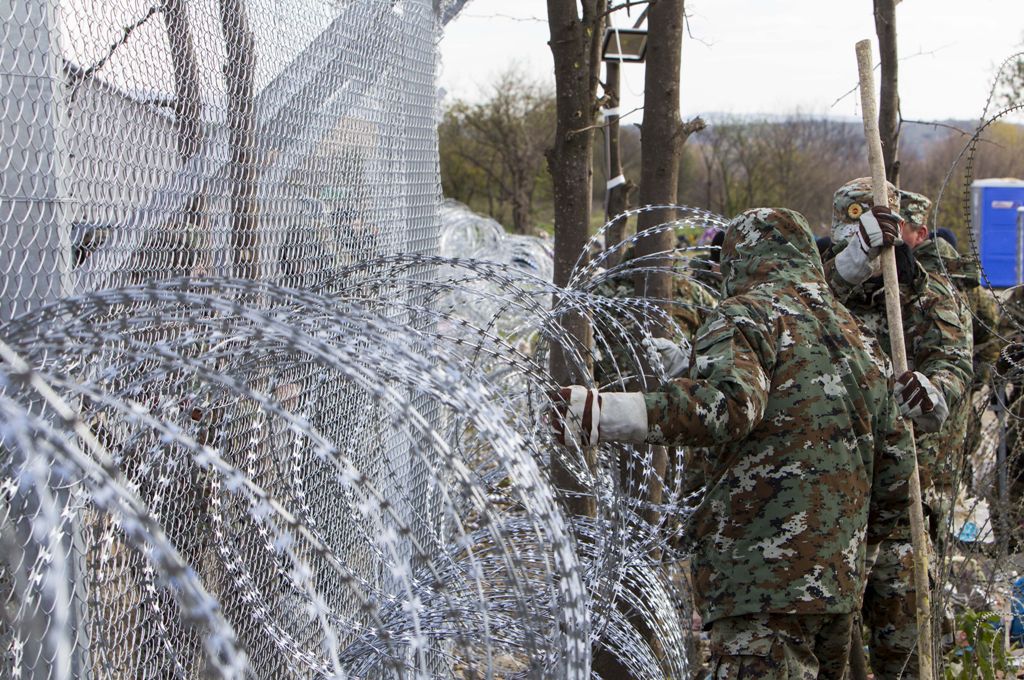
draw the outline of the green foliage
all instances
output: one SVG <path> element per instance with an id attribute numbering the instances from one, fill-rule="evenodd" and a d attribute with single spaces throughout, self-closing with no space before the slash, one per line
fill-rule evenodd
<path id="1" fill-rule="evenodd" d="M 546 168 L 545 153 L 551 145 L 555 122 L 555 97 L 553 91 L 531 81 L 514 66 L 499 77 L 488 96 L 480 102 L 454 101 L 446 108 L 439 130 L 441 180 L 444 194 L 496 219 L 514 233 L 532 233 L 539 221 L 550 220 L 552 201 L 551 178 Z"/>
<path id="2" fill-rule="evenodd" d="M 1014 667 L 1008 650 L 1005 645 L 1005 632 L 1000 626 L 1000 615 L 995 612 L 977 612 L 968 609 L 956 617 L 955 643 L 953 649 L 945 656 L 945 680 L 996 680 L 1015 677 Z"/>

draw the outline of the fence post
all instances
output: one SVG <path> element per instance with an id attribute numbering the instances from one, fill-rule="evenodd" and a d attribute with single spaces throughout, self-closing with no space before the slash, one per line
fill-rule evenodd
<path id="1" fill-rule="evenodd" d="M 0 48 L 0 94 L 4 105 L 0 107 L 0 137 L 6 142 L 0 152 L 0 194 L 4 201 L 2 240 L 0 244 L 0 271 L 4 272 L 0 288 L 0 323 L 70 293 L 71 237 L 62 206 L 68 195 L 60 180 L 68 157 L 66 142 L 61 133 L 65 116 L 62 110 L 62 85 L 65 71 L 58 44 L 57 14 L 54 3 L 43 0 L 6 0 L 0 10 L 7 34 Z"/>

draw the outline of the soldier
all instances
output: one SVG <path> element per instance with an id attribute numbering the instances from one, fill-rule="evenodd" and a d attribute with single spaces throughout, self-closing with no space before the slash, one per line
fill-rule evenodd
<path id="1" fill-rule="evenodd" d="M 873 207 L 870 177 L 844 184 L 834 195 L 832 236 L 834 243 L 825 260 L 826 277 L 837 298 L 844 302 L 862 327 L 872 332 L 885 350 L 890 350 L 884 291 L 877 257 L 879 247 L 901 236 L 906 241 L 895 248 L 909 370 L 897 378 L 896 399 L 902 414 L 914 421 L 922 489 L 927 496 L 936 467 L 937 439 L 926 434 L 939 432 L 950 412 L 959 408 L 971 384 L 971 337 L 964 324 L 956 297 L 949 285 L 928 274 L 915 259 L 911 246 L 923 238 L 919 228 L 904 226 L 894 211 L 898 206 L 897 190 L 889 183 L 889 207 Z M 870 629 L 871 665 L 877 679 L 917 677 L 917 657 L 916 594 L 913 576 L 913 554 L 908 515 L 902 518 L 890 537 L 880 544 L 864 597 L 863 617 Z"/>
<path id="2" fill-rule="evenodd" d="M 969 387 L 958 405 L 952 406 L 949 417 L 940 432 L 920 436 L 920 447 L 933 452 L 934 469 L 930 470 L 931 486 L 926 502 L 931 512 L 931 537 L 936 540 L 939 553 L 944 549 L 949 516 L 956 498 L 956 480 L 961 477 L 964 460 L 962 454 L 971 406 Z M 933 203 L 924 195 L 900 189 L 900 212 L 905 221 L 904 240 L 913 250 L 915 258 L 930 275 L 941 280 L 953 294 L 962 327 L 967 333 L 973 329 L 971 311 L 953 273 L 957 268 L 959 255 L 953 246 L 929 233 L 928 215 Z"/>
<path id="3" fill-rule="evenodd" d="M 980 271 L 975 259 L 958 254 L 954 237 L 948 230 L 940 229 L 931 237 L 915 246 L 914 254 L 925 270 L 949 283 L 959 298 L 964 329 L 970 329 L 972 338 L 974 378 L 969 395 L 951 415 L 934 449 L 948 452 L 947 461 L 939 460 L 939 469 L 933 472 L 933 489 L 931 509 L 937 513 L 933 518 L 933 535 L 944 542 L 951 508 L 957 497 L 955 482 L 967 474 L 968 452 L 976 447 L 980 439 L 980 417 L 971 418 L 974 406 L 974 394 L 987 384 L 989 367 L 997 361 L 1001 341 L 994 335 L 997 322 L 996 304 L 991 292 L 980 287 Z M 901 212 L 916 229 L 927 229 L 927 217 L 932 203 L 925 196 L 901 190 Z"/>
<path id="4" fill-rule="evenodd" d="M 802 216 L 786 209 L 748 210 L 729 224 L 722 251 L 723 295 L 728 296 L 698 332 L 689 377 L 676 379 L 653 393 L 607 393 L 576 386 L 563 388 L 555 399 L 553 426 L 559 439 L 586 445 L 605 440 L 713 447 L 703 463 L 708 488 L 689 525 L 695 597 L 705 627 L 711 630 L 713 678 L 745 677 L 791 679 L 843 677 L 848 653 L 851 619 L 860 602 L 865 576 L 865 544 L 878 544 L 906 511 L 909 436 L 899 417 L 882 351 L 829 292 L 809 227 Z"/>

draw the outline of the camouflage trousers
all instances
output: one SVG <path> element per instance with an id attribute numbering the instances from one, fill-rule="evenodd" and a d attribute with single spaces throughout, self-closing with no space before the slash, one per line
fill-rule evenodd
<path id="1" fill-rule="evenodd" d="M 862 608 L 863 621 L 869 629 L 870 663 L 876 680 L 915 680 L 918 675 L 916 603 L 916 591 L 914 580 L 913 550 L 911 540 L 899 538 L 884 541 L 880 544 L 878 557 L 869 575 Z"/>
<path id="2" fill-rule="evenodd" d="M 809 615 L 758 614 L 724 618 L 713 622 L 710 630 L 712 680 L 736 680 L 746 678 L 755 678 L 769 680 L 814 680 L 818 678 L 839 680 L 843 678 L 848 659 L 853 614 Z"/>

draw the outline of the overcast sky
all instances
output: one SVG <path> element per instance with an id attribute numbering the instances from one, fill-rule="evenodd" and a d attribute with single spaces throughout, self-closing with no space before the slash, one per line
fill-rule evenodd
<path id="1" fill-rule="evenodd" d="M 691 36 L 683 37 L 682 111 L 685 117 L 712 112 L 744 114 L 757 113 L 780 114 L 795 111 L 843 116 L 859 116 L 858 97 L 851 95 L 834 104 L 857 83 L 854 43 L 866 37 L 875 38 L 871 0 L 687 0 Z M 904 119 L 976 119 L 981 114 L 996 68 L 1008 56 L 1024 49 L 1024 0 L 903 0 L 897 8 L 902 112 Z M 553 81 L 545 0 L 470 0 L 460 16 L 448 25 L 440 45 L 442 56 L 441 86 L 453 97 L 476 99 L 497 74 L 516 61 L 539 80 Z M 643 65 L 623 66 L 623 112 L 642 105 Z M 615 25 L 631 25 L 637 14 L 630 20 L 621 11 Z M 628 120 L 638 123 L 642 115 L 635 112 Z"/>

